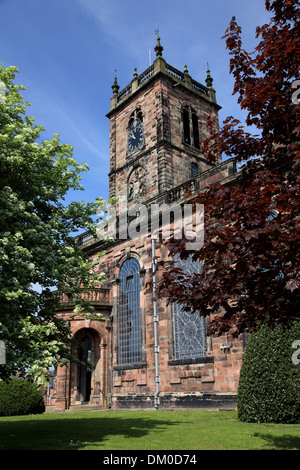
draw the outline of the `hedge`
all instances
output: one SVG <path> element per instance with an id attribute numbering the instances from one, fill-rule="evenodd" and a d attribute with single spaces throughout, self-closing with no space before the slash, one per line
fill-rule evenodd
<path id="1" fill-rule="evenodd" d="M 238 390 L 237 405 L 238 416 L 241 421 L 254 422 L 300 423 L 300 365 L 293 358 L 295 354 L 295 341 L 300 341 L 300 323 L 298 320 L 289 330 L 277 324 L 271 331 L 267 326 L 263 326 L 255 333 L 251 334 L 246 346 L 241 370 Z"/>
<path id="2" fill-rule="evenodd" d="M 45 410 L 45 404 L 41 393 L 38 389 L 36 385 L 23 379 L 10 379 L 12 380 L 0 382 L 0 416 L 10 416 L 34 414 L 42 414 Z"/>

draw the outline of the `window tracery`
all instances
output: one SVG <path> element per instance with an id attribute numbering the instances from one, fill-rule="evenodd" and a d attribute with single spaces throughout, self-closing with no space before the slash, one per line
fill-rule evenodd
<path id="1" fill-rule="evenodd" d="M 191 145 L 199 150 L 200 146 L 199 121 L 196 111 L 188 106 L 184 106 L 182 111 L 183 131 L 183 139 L 184 143 Z"/>
<path id="2" fill-rule="evenodd" d="M 127 364 L 136 363 L 141 361 L 141 326 L 140 303 L 140 266 L 138 260 L 134 258 L 128 258 L 123 264 L 120 271 L 119 298 L 118 307 L 118 364 Z"/>
<path id="3" fill-rule="evenodd" d="M 174 355 L 175 359 L 189 359 L 206 356 L 206 346 L 205 323 L 204 318 L 197 313 L 193 313 L 184 311 L 184 305 L 173 303 L 174 345 Z M 200 262 L 194 261 L 190 258 L 182 261 L 177 255 L 173 260 L 177 262 L 177 266 L 185 273 L 189 275 L 196 273 L 200 273 L 201 269 Z"/>

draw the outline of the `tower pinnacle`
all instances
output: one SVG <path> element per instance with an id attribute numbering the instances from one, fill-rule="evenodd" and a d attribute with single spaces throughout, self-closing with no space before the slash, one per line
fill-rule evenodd
<path id="1" fill-rule="evenodd" d="M 205 79 L 208 88 L 211 88 L 212 87 L 213 79 L 211 76 L 209 66 L 207 63 L 207 74 L 206 81 Z"/>
<path id="2" fill-rule="evenodd" d="M 154 49 L 156 53 L 156 57 L 162 57 L 162 54 L 163 48 L 160 43 L 160 41 L 159 30 L 156 30 L 155 33 L 157 36 L 157 44 Z"/>
<path id="3" fill-rule="evenodd" d="M 116 77 L 117 70 L 115 70 L 114 73 L 114 82 L 112 86 L 113 94 L 116 95 L 118 94 L 119 86 L 117 82 L 117 75 Z"/>

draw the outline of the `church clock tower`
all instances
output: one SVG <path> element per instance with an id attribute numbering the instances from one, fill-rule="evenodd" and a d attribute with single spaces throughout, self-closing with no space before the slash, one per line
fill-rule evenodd
<path id="1" fill-rule="evenodd" d="M 126 198 L 130 202 L 143 202 L 154 198 L 194 177 L 212 166 L 207 160 L 202 150 L 202 140 L 208 136 L 206 124 L 208 115 L 213 115 L 217 127 L 219 106 L 216 101 L 215 91 L 212 86 L 212 79 L 208 70 L 205 86 L 192 79 L 185 65 L 183 73 L 168 64 L 162 56 L 163 49 L 158 35 L 155 49 L 156 57 L 152 65 L 140 75 L 134 69 L 133 80 L 120 92 L 116 75 L 112 88 L 111 108 L 107 116 L 110 120 L 110 154 L 109 197 Z"/>

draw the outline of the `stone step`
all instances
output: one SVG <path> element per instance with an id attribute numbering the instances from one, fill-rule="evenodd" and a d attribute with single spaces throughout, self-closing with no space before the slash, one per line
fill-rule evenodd
<path id="1" fill-rule="evenodd" d="M 104 409 L 103 406 L 99 405 L 87 404 L 76 404 L 74 405 L 70 405 L 70 406 L 67 411 L 75 412 L 80 411 L 100 411 Z"/>

